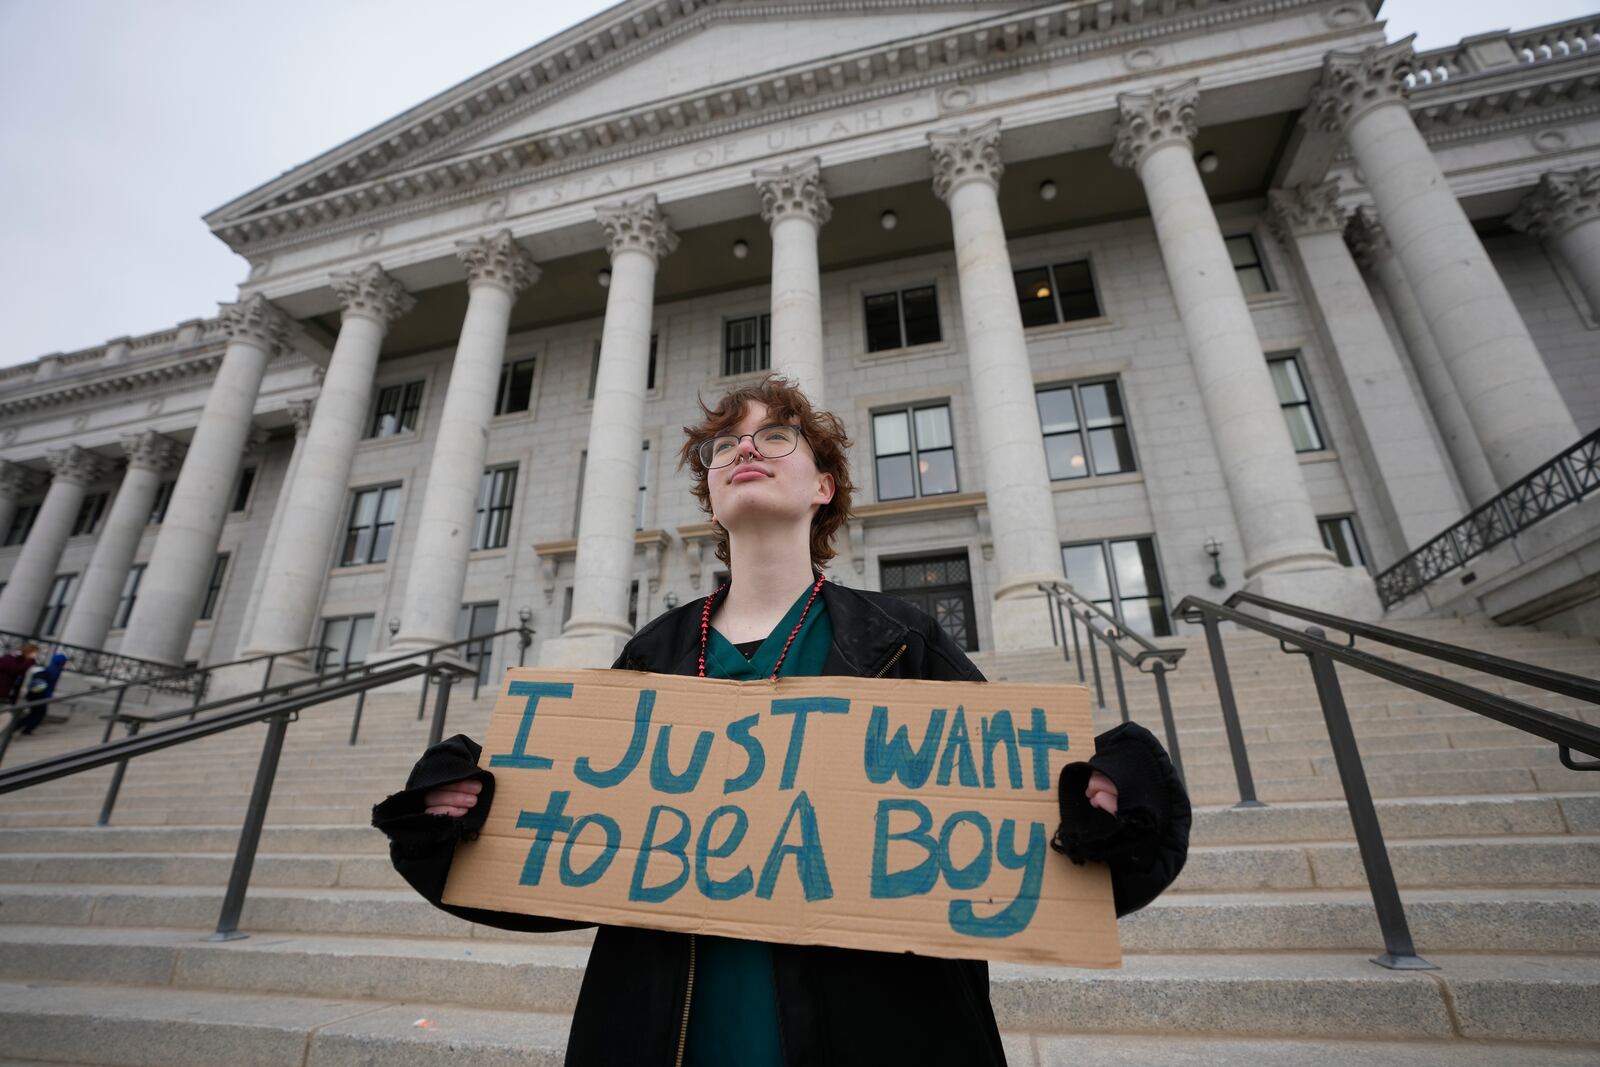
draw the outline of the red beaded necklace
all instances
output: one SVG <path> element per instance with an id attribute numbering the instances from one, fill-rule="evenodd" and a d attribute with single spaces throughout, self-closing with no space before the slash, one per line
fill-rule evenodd
<path id="1" fill-rule="evenodd" d="M 698 673 L 699 677 L 706 677 L 706 656 L 713 605 L 717 598 L 728 590 L 730 584 L 725 584 L 707 597 L 702 611 Z M 783 663 L 825 581 L 825 575 L 818 574 L 810 595 L 799 619 L 791 631 L 773 670 L 772 679 L 777 680 Z"/>

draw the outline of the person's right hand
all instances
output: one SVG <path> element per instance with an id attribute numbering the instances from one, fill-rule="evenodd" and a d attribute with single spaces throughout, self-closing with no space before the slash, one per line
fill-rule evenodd
<path id="1" fill-rule="evenodd" d="M 464 779 L 431 790 L 424 795 L 424 813 L 433 815 L 462 816 L 475 807 L 482 789 L 482 782 L 476 779 Z"/>

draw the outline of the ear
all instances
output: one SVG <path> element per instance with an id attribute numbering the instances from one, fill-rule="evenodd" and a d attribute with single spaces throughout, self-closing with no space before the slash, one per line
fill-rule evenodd
<path id="1" fill-rule="evenodd" d="M 818 487 L 812 503 L 819 506 L 825 505 L 833 499 L 835 492 L 835 478 L 830 474 L 821 472 L 818 476 Z"/>

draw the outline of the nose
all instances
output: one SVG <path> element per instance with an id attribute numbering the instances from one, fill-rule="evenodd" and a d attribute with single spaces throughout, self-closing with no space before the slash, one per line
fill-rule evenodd
<path id="1" fill-rule="evenodd" d="M 742 461 L 751 458 L 760 458 L 760 454 L 755 446 L 753 436 L 748 434 L 740 437 L 738 444 L 738 458 Z"/>

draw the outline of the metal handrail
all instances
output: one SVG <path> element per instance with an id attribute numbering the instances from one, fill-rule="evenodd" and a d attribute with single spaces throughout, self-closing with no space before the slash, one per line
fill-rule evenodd
<path id="1" fill-rule="evenodd" d="M 0 630 L 0 648 L 11 649 L 33 644 L 43 649 L 48 648 L 51 655 L 58 651 L 66 650 L 73 673 L 154 685 L 162 679 L 172 680 L 172 665 L 99 649 L 65 643 L 51 638 Z M 90 669 L 104 664 L 106 669 Z M 119 669 L 128 672 L 119 675 Z M 186 688 L 174 691 L 186 692 Z"/>
<path id="2" fill-rule="evenodd" d="M 1191 596 L 1180 602 L 1177 612 L 1187 621 L 1203 623 L 1215 657 L 1221 647 L 1216 633 L 1222 620 L 1277 639 L 1285 652 L 1307 655 L 1386 949 L 1373 962 L 1394 969 L 1437 969 L 1416 954 L 1335 666 L 1340 663 L 1556 743 L 1564 765 L 1577 770 L 1600 770 L 1600 727 L 1354 648 L 1357 635 L 1388 643 L 1386 636 L 1405 637 L 1378 627 L 1249 594 L 1237 594 L 1225 606 Z M 1350 635 L 1347 643 L 1332 641 L 1318 625 L 1299 630 L 1246 613 L 1230 605 L 1236 600 L 1321 622 Z M 1226 663 L 1215 660 L 1220 695 L 1226 680 Z M 1468 652 L 1455 646 L 1443 646 L 1450 651 L 1447 662 L 1456 662 Z M 1593 762 L 1579 764 L 1570 757 L 1573 749 L 1594 758 Z M 1237 721 L 1229 685 L 1224 703 Z M 1411 650 L 1431 654 L 1414 639 L 1408 639 Z"/>

